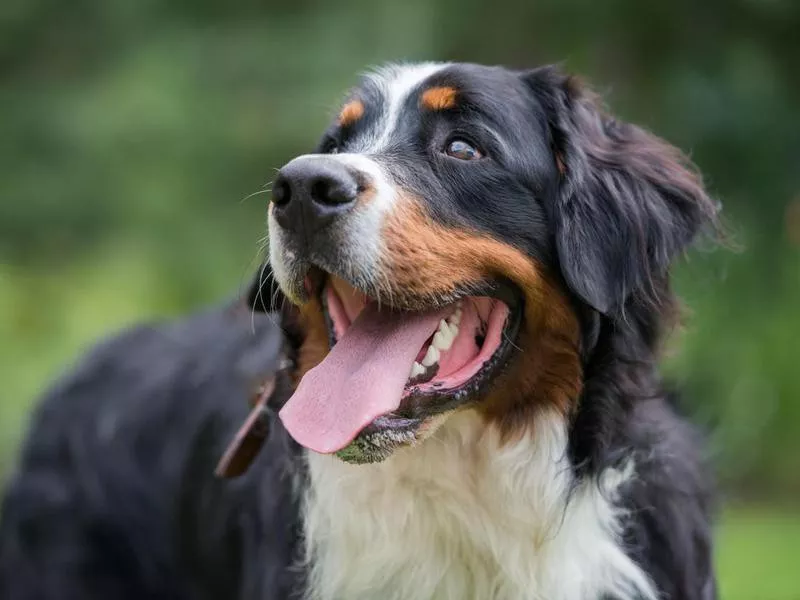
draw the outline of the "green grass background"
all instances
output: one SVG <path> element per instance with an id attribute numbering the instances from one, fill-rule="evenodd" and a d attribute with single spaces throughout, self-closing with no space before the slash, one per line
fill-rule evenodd
<path id="1" fill-rule="evenodd" d="M 800 577 L 798 573 L 798 558 L 800 554 L 800 516 L 796 511 L 771 507 L 748 506 L 730 508 L 723 513 L 718 529 L 716 558 L 720 585 L 720 597 L 724 600 L 800 600 Z"/>

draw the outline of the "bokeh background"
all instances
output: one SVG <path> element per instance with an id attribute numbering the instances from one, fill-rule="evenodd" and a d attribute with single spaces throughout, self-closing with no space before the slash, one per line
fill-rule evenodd
<path id="1" fill-rule="evenodd" d="M 3 0 L 0 4 L 0 475 L 10 467 L 37 394 L 99 336 L 138 320 L 168 317 L 229 297 L 243 287 L 257 264 L 267 199 L 261 192 L 277 166 L 310 149 L 356 73 L 377 62 L 422 59 L 467 60 L 523 67 L 558 61 L 592 81 L 618 115 L 650 128 L 691 154 L 724 207 L 738 250 L 705 248 L 693 254 L 675 273 L 688 308 L 685 328 L 673 337 L 666 368 L 671 378 L 686 387 L 686 405 L 708 431 L 727 505 L 721 516 L 717 557 L 724 600 L 800 599 L 800 252 L 800 2 L 789 0 L 672 0 L 668 2 L 572 0 L 396 0 L 290 0 L 219 2 L 208 0 Z"/>

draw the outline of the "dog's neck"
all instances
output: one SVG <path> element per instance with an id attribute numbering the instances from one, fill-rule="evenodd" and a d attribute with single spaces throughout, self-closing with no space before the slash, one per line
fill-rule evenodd
<path id="1" fill-rule="evenodd" d="M 615 504 L 620 485 L 633 476 L 633 462 L 623 470 L 607 470 L 599 476 L 576 482 L 567 457 L 567 425 L 560 415 L 541 415 L 536 425 L 516 441 L 503 443 L 499 434 L 471 410 L 452 416 L 435 435 L 416 447 L 399 451 L 381 464 L 349 465 L 334 457 L 308 454 L 310 481 L 305 508 L 305 531 L 310 572 L 309 597 L 315 600 L 499 599 L 596 600 L 598 590 L 618 599 L 656 597 L 645 575 L 624 552 L 620 540 L 620 510 Z"/>

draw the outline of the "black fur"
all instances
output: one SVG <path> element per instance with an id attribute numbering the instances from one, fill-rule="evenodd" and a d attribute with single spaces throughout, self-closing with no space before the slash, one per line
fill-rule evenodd
<path id="1" fill-rule="evenodd" d="M 260 381 L 277 369 L 282 336 L 270 317 L 252 314 L 241 305 L 203 313 L 177 322 L 139 327 L 102 344 L 48 392 L 33 419 L 20 462 L 5 491 L 0 528 L 0 598 L 7 600 L 92 600 L 287 598 L 302 576 L 288 567 L 297 549 L 298 505 L 291 483 L 292 473 L 302 473 L 293 462 L 299 450 L 277 421 L 262 453 L 246 476 L 231 482 L 214 478 L 214 466 L 247 413 L 248 400 Z"/>
<path id="2" fill-rule="evenodd" d="M 569 447 L 571 463 L 580 478 L 595 478 L 606 467 L 634 458 L 637 476 L 624 489 L 624 537 L 628 551 L 650 576 L 664 599 L 713 600 L 716 596 L 711 546 L 712 482 L 704 464 L 700 437 L 679 415 L 657 372 L 659 345 L 676 318 L 676 301 L 669 287 L 668 265 L 702 229 L 714 226 L 717 208 L 679 152 L 642 130 L 609 118 L 584 88 L 552 67 L 523 73 L 458 64 L 438 74 L 428 84 L 456 86 L 470 109 L 459 113 L 420 116 L 412 102 L 392 155 L 393 175 L 403 187 L 440 200 L 430 207 L 434 217 L 451 226 L 463 225 L 485 231 L 521 249 L 553 270 L 571 297 L 582 322 L 583 392 L 572 417 Z M 0 527 L 0 597 L 17 600 L 72 598 L 286 598 L 302 589 L 303 572 L 289 567 L 298 554 L 299 492 L 304 480 L 298 450 L 276 418 L 266 449 L 243 479 L 223 483 L 212 476 L 214 465 L 245 415 L 254 386 L 277 368 L 282 338 L 267 316 L 256 314 L 252 333 L 250 312 L 230 306 L 173 323 L 137 329 L 101 346 L 47 395 L 32 424 L 19 466 L 6 491 Z M 475 143 L 494 157 L 494 162 L 468 166 L 435 155 L 452 130 L 469 131 Z M 366 83 L 360 94 L 367 108 L 364 118 L 349 129 L 331 129 L 319 149 L 347 149 L 348 137 L 374 120 L 380 92 Z M 284 302 L 268 270 L 246 300 L 258 309 L 273 310 Z M 285 352 L 292 359 L 303 336 L 289 318 L 283 319 Z"/>

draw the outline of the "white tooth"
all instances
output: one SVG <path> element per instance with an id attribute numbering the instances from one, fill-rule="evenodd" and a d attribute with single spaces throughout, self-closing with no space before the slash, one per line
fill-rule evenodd
<path id="1" fill-rule="evenodd" d="M 457 324 L 451 324 L 449 327 L 450 332 L 450 336 L 452 340 L 455 340 L 458 335 L 459 331 L 459 328 Z"/>
<path id="2" fill-rule="evenodd" d="M 438 350 L 443 351 L 449 350 L 452 345 L 453 339 L 448 328 L 444 330 L 439 331 L 434 335 L 432 344 L 436 346 Z"/>
<path id="3" fill-rule="evenodd" d="M 459 306 L 454 313 L 450 316 L 448 320 L 451 324 L 458 325 L 460 322 L 462 314 L 462 310 L 460 306 Z"/>
<path id="4" fill-rule="evenodd" d="M 433 335 L 432 344 L 438 348 L 442 349 L 445 342 L 446 335 L 440 330 Z"/>
<path id="5" fill-rule="evenodd" d="M 458 330 L 457 324 L 448 321 L 446 321 L 443 328 L 440 324 L 440 329 L 443 333 L 447 333 L 447 335 L 451 338 L 451 342 L 456 337 Z"/>
<path id="6" fill-rule="evenodd" d="M 428 348 L 425 356 L 422 361 L 422 366 L 429 367 L 433 365 L 438 362 L 440 355 L 438 350 L 432 343 Z"/>
<path id="7" fill-rule="evenodd" d="M 455 337 L 452 332 L 451 330 L 447 337 L 447 342 L 445 347 L 443 347 L 443 350 L 447 351 L 448 350 L 452 347 Z"/>
<path id="8" fill-rule="evenodd" d="M 445 324 L 443 328 L 436 334 L 440 336 L 440 343 L 436 344 L 439 349 L 445 351 L 449 350 L 453 343 L 455 336 L 452 327 L 446 324 Z M 436 337 L 434 335 L 434 340 Z"/>
<path id="9" fill-rule="evenodd" d="M 409 378 L 410 380 L 418 376 L 423 374 L 425 372 L 425 368 L 420 364 L 418 362 L 414 361 L 412 365 L 411 372 Z"/>

